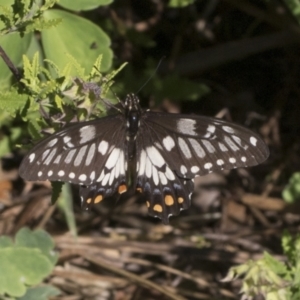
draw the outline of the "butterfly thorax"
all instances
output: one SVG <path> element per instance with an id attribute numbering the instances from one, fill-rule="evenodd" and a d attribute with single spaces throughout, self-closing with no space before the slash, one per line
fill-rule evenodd
<path id="1" fill-rule="evenodd" d="M 128 156 L 131 161 L 134 156 L 135 156 L 136 151 L 135 142 L 138 131 L 140 124 L 140 119 L 142 111 L 140 106 L 139 104 L 139 100 L 135 95 L 131 94 L 130 94 L 126 96 L 125 105 L 125 115 L 127 120 L 126 123 L 126 139 L 128 151 Z"/>

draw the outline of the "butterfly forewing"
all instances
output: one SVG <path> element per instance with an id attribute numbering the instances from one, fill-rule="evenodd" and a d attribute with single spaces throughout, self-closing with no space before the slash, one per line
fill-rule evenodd
<path id="1" fill-rule="evenodd" d="M 163 219 L 166 224 L 170 215 L 176 215 L 183 209 L 188 208 L 193 190 L 193 181 L 194 177 L 215 171 L 256 165 L 264 161 L 269 155 L 268 149 L 260 137 L 244 127 L 217 119 L 199 116 L 193 116 L 150 112 L 141 110 L 137 97 L 133 95 L 128 95 L 124 104 L 124 111 L 117 114 L 92 121 L 74 124 L 56 133 L 37 144 L 24 159 L 20 168 L 20 175 L 27 180 L 40 180 L 65 181 L 80 184 L 80 194 L 84 205 L 100 202 L 104 198 L 117 192 L 121 194 L 127 191 L 128 177 L 132 179 L 134 188 L 145 198 L 149 214 Z M 137 164 L 133 170 L 127 166 Z"/>
<path id="2" fill-rule="evenodd" d="M 259 136 L 248 129 L 233 123 L 227 122 L 220 119 L 206 117 L 156 113 L 148 113 L 145 117 L 144 122 L 151 130 L 153 135 L 155 135 L 162 145 L 162 150 L 169 154 L 168 164 L 180 176 L 186 178 L 192 178 L 198 175 L 204 175 L 213 171 L 243 167 L 253 166 L 262 162 L 268 157 L 269 153 L 268 149 L 263 141 Z"/>
<path id="3" fill-rule="evenodd" d="M 103 172 L 106 174 L 115 168 L 116 161 L 120 166 L 120 160 L 125 165 L 124 158 L 122 161 L 123 149 L 125 141 L 125 133 L 124 116 L 120 115 L 114 115 L 97 120 L 79 123 L 74 124 L 50 136 L 39 143 L 27 154 L 22 163 L 19 170 L 20 175 L 25 179 L 35 181 L 39 180 L 62 181 L 67 181 L 72 183 L 88 185 L 94 182 L 98 182 Z M 119 172 L 119 175 L 124 175 L 125 172 Z M 118 168 L 123 170 L 125 166 Z"/>

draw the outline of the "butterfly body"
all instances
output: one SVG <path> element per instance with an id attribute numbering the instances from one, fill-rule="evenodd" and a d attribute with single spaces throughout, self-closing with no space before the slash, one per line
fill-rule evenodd
<path id="1" fill-rule="evenodd" d="M 91 121 L 74 124 L 54 134 L 38 143 L 25 157 L 19 169 L 21 177 L 27 180 L 37 180 L 66 181 L 80 185 L 80 193 L 83 204 L 88 205 L 100 202 L 106 197 L 126 192 L 130 185 L 145 198 L 149 214 L 163 219 L 166 224 L 170 215 L 178 215 L 180 211 L 189 207 L 191 195 L 194 187 L 193 178 L 215 171 L 256 165 L 264 161 L 268 156 L 269 152 L 267 147 L 259 136 L 244 127 L 218 119 L 206 117 L 152 112 L 141 110 L 138 98 L 131 94 L 126 97 L 123 108 L 119 113 Z"/>

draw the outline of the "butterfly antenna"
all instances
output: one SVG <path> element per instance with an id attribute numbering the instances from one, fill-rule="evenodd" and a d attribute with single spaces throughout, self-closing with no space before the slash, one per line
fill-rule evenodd
<path id="1" fill-rule="evenodd" d="M 165 56 L 163 56 L 160 60 L 154 72 L 153 73 L 148 79 L 139 89 L 135 94 L 138 94 L 148 83 L 154 76 L 157 72 L 162 62 L 165 58 Z"/>

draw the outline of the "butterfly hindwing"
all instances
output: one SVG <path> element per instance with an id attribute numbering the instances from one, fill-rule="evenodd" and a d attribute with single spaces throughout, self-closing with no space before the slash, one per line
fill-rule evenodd
<path id="1" fill-rule="evenodd" d="M 141 130 L 140 130 L 137 137 L 137 148 L 136 189 L 142 193 L 147 205 L 149 214 L 156 217 L 163 219 L 164 223 L 168 223 L 168 218 L 172 215 L 178 215 L 181 210 L 186 209 L 190 206 L 190 199 L 194 188 L 193 181 L 189 179 L 180 178 L 176 173 L 170 161 L 169 153 L 166 152 L 157 137 L 149 127 L 141 121 Z"/>

